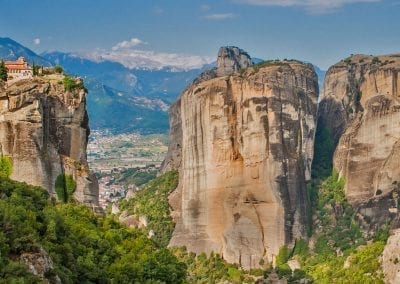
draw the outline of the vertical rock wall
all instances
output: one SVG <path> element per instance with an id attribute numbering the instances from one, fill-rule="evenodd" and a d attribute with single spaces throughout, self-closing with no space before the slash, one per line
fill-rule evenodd
<path id="1" fill-rule="evenodd" d="M 186 90 L 172 110 L 172 125 L 180 126 L 172 130 L 172 137 L 181 137 L 180 142 L 172 141 L 171 151 L 180 152 L 180 162 L 175 164 L 180 169 L 180 181 L 177 191 L 171 195 L 171 203 L 175 210 L 174 214 L 177 223 L 170 246 L 186 246 L 191 252 L 217 252 L 230 262 L 238 263 L 246 268 L 260 267 L 260 260 L 271 261 L 282 245 L 291 243 L 295 238 L 304 238 L 308 223 L 306 189 L 305 184 L 310 175 L 316 119 L 317 92 L 318 88 L 316 75 L 311 65 L 294 62 L 270 62 L 237 72 L 226 71 L 230 75 L 196 82 Z M 173 161 L 170 153 L 164 165 L 173 165 Z M 221 71 L 221 65 L 216 68 Z"/>
<path id="2" fill-rule="evenodd" d="M 88 118 L 86 108 L 85 94 L 83 90 L 66 91 L 62 83 L 63 77 L 54 75 L 40 78 L 19 81 L 0 91 L 0 146 L 2 155 L 11 156 L 13 163 L 13 172 L 11 178 L 18 181 L 22 181 L 34 185 L 42 186 L 54 194 L 55 180 L 60 174 L 72 175 L 77 183 L 77 189 L 74 195 L 77 200 L 91 206 L 98 206 L 98 188 L 97 179 L 89 170 L 86 158 L 86 149 L 89 132 Z"/>
<path id="3" fill-rule="evenodd" d="M 371 220 L 369 227 L 374 230 L 381 225 L 398 216 L 397 207 L 400 182 L 400 87 L 398 83 L 400 78 L 400 56 L 392 55 L 375 57 L 362 55 L 355 55 L 331 67 L 327 74 L 324 86 L 324 92 L 320 104 L 318 125 L 326 127 L 333 133 L 334 141 L 337 145 L 334 156 L 334 167 L 346 181 L 345 188 L 346 197 L 354 205 L 358 207 L 361 214 Z"/>

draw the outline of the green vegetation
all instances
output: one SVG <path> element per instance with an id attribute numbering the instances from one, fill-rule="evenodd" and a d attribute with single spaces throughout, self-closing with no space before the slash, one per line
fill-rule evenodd
<path id="1" fill-rule="evenodd" d="M 379 58 L 377 57 L 373 57 L 372 62 L 372 64 L 380 64 L 381 62 Z"/>
<path id="2" fill-rule="evenodd" d="M 12 173 L 13 168 L 12 165 L 12 161 L 10 157 L 6 156 L 2 156 L 1 158 L 0 156 L 0 178 L 9 178 Z"/>
<path id="3" fill-rule="evenodd" d="M 196 256 L 194 253 L 188 253 L 185 248 L 173 248 L 173 252 L 177 258 L 185 263 L 187 267 L 187 276 L 186 281 L 189 283 L 207 284 L 212 283 L 254 283 L 255 281 L 252 275 L 257 276 L 262 275 L 263 270 L 253 270 L 249 272 L 244 271 L 234 264 L 229 264 L 218 255 L 213 253 L 208 257 L 203 253 Z"/>
<path id="4" fill-rule="evenodd" d="M 40 66 L 35 65 L 34 61 L 32 67 L 32 72 L 33 76 L 38 76 L 38 75 L 39 71 L 38 73 L 39 67 Z"/>
<path id="5" fill-rule="evenodd" d="M 333 171 L 331 175 L 319 184 L 315 202 L 315 213 L 316 219 L 313 230 L 313 237 L 315 241 L 315 248 L 311 251 L 304 240 L 297 240 L 293 249 L 289 250 L 286 246 L 281 248 L 276 260 L 277 267 L 276 271 L 280 277 L 286 277 L 289 283 L 293 283 L 303 278 L 311 279 L 317 283 L 383 283 L 379 263 L 379 256 L 382 252 L 387 239 L 389 235 L 387 227 L 382 228 L 375 237 L 367 243 L 367 239 L 363 236 L 355 218 L 355 213 L 352 207 L 348 204 L 343 190 L 345 183 L 344 179 L 339 177 L 338 173 Z M 293 258 L 300 262 L 302 269 L 292 273 L 286 262 Z"/>
<path id="6" fill-rule="evenodd" d="M 290 62 L 297 62 L 302 63 L 301 61 L 293 60 L 286 60 L 282 61 L 282 60 L 277 59 L 275 60 L 269 60 L 263 61 L 259 63 L 252 66 L 256 73 L 260 70 L 259 69 L 266 67 L 275 66 L 290 66 L 289 63 Z"/>
<path id="7" fill-rule="evenodd" d="M 286 245 L 285 245 L 280 248 L 280 249 L 277 256 L 276 257 L 276 264 L 278 267 L 286 263 L 289 259 L 291 255 L 291 252 Z"/>
<path id="8" fill-rule="evenodd" d="M 55 182 L 55 189 L 57 196 L 59 200 L 65 203 L 69 202 L 73 200 L 73 193 L 75 192 L 76 188 L 77 185 L 75 180 L 73 179 L 72 175 L 68 175 L 62 174 L 57 177 L 57 178 Z"/>
<path id="9" fill-rule="evenodd" d="M 40 67 L 42 70 L 42 75 L 60 74 L 61 74 L 65 73 L 64 72 L 63 68 L 61 66 L 57 65 L 53 67 L 46 67 L 40 66 Z"/>
<path id="10" fill-rule="evenodd" d="M 64 72 L 63 68 L 61 66 L 57 65 L 54 67 L 53 66 L 53 71 L 58 74 L 63 74 Z"/>
<path id="11" fill-rule="evenodd" d="M 358 248 L 343 256 L 329 255 L 323 255 L 315 256 L 304 263 L 307 274 L 311 275 L 316 283 L 384 283 L 382 279 L 383 277 L 380 271 L 379 258 L 384 248 L 385 242 L 379 241 Z"/>
<path id="12" fill-rule="evenodd" d="M 0 81 L 4 81 L 3 82 L 7 81 L 7 69 L 3 60 L 0 63 Z"/>
<path id="13" fill-rule="evenodd" d="M 121 210 L 128 210 L 129 213 L 139 216 L 146 216 L 149 221 L 148 225 L 146 228 L 147 231 L 153 230 L 155 234 L 153 238 L 157 244 L 163 247 L 167 246 L 172 235 L 174 227 L 174 223 L 170 215 L 170 207 L 168 201 L 168 195 L 178 186 L 178 173 L 175 171 L 171 171 L 155 179 L 147 184 L 132 198 L 128 200 L 123 200 L 120 205 Z"/>
<path id="14" fill-rule="evenodd" d="M 316 134 L 315 138 L 314 151 L 314 158 L 312 166 L 312 178 L 315 180 L 319 180 L 323 179 L 327 177 L 331 174 L 333 165 L 332 164 L 333 155 L 334 151 L 334 146 L 333 136 L 330 129 L 323 126 L 322 123 L 319 123 Z"/>
<path id="15" fill-rule="evenodd" d="M 121 171 L 119 177 L 115 180 L 119 184 L 124 184 L 126 185 L 133 184 L 139 187 L 147 183 L 157 177 L 157 170 L 154 166 L 150 165 L 148 166 L 144 168 L 130 168 Z"/>
<path id="16" fill-rule="evenodd" d="M 39 279 L 28 272 L 27 268 L 19 260 L 19 256 L 23 253 L 37 253 L 42 247 L 51 257 L 54 264 L 53 270 L 45 274 L 47 278 L 52 279 L 56 275 L 60 277 L 62 283 L 151 283 L 181 283 L 185 277 L 187 267 L 166 249 L 160 249 L 139 230 L 127 229 L 112 219 L 96 217 L 87 207 L 71 203 L 65 204 L 56 204 L 42 188 L 30 186 L 26 184 L 0 178 L 0 278 L 2 283 L 41 283 Z"/>
<path id="17" fill-rule="evenodd" d="M 352 63 L 352 57 L 351 56 L 343 60 L 347 65 L 348 63 L 348 65 Z"/>
<path id="18" fill-rule="evenodd" d="M 76 78 L 72 77 L 66 74 L 63 80 L 64 88 L 68 91 L 72 91 L 79 90 L 83 89 L 85 92 L 86 93 L 88 92 L 84 85 L 83 81 Z"/>

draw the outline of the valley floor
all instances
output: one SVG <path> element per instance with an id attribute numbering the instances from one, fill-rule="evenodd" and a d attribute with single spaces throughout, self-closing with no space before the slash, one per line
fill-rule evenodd
<path id="1" fill-rule="evenodd" d="M 106 130 L 94 130 L 91 133 L 87 150 L 90 167 L 96 174 L 99 181 L 100 204 L 104 209 L 110 202 L 114 202 L 125 196 L 126 193 L 129 189 L 134 191 L 139 187 L 156 176 L 157 171 L 165 156 L 168 148 L 168 135 L 164 134 L 156 134 L 142 135 L 138 133 L 126 133 L 115 135 Z"/>

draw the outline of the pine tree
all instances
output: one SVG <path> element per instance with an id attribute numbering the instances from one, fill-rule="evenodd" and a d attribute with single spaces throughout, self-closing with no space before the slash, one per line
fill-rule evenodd
<path id="1" fill-rule="evenodd" d="M 0 63 L 0 81 L 7 81 L 7 67 L 6 69 L 5 64 L 3 60 Z"/>
<path id="2" fill-rule="evenodd" d="M 33 76 L 37 76 L 38 74 L 38 66 L 36 66 L 34 60 L 33 63 L 32 68 Z"/>

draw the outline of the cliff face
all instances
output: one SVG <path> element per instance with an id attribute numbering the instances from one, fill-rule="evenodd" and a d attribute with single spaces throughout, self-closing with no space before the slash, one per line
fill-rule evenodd
<path id="1" fill-rule="evenodd" d="M 361 55 L 356 55 L 331 67 L 328 71 L 324 86 L 324 92 L 320 103 L 319 122 L 323 126 L 331 130 L 337 147 L 334 156 L 334 167 L 346 181 L 345 190 L 347 198 L 351 203 L 362 206 L 361 213 L 370 217 L 379 223 L 384 223 L 390 218 L 395 217 L 397 212 L 397 201 L 400 179 L 400 87 L 398 83 L 400 79 L 400 55 L 374 57 Z"/>
<path id="2" fill-rule="evenodd" d="M 94 206 L 98 205 L 98 186 L 96 178 L 89 170 L 86 158 L 86 149 L 89 130 L 85 99 L 85 94 L 83 90 L 66 91 L 62 82 L 64 76 L 58 75 L 52 75 L 28 80 L 22 80 L 13 84 L 7 88 L 0 91 L 0 148 L 3 155 L 12 157 L 13 167 L 12 179 L 43 187 L 53 194 L 57 176 L 63 174 L 72 175 L 78 186 L 73 196 L 80 202 Z"/>
<path id="3" fill-rule="evenodd" d="M 212 251 L 219 253 L 228 261 L 238 263 L 246 268 L 260 267 L 260 260 L 272 261 L 281 246 L 306 235 L 307 220 L 307 203 L 305 183 L 310 177 L 310 169 L 313 156 L 313 142 L 316 122 L 317 94 L 318 87 L 317 78 L 312 66 L 296 62 L 269 62 L 236 72 L 230 66 L 225 72 L 220 64 L 217 68 L 219 74 L 232 74 L 228 76 L 215 76 L 208 80 L 198 80 L 187 88 L 171 110 L 172 142 L 164 167 L 179 168 L 180 180 L 178 188 L 170 197 L 170 202 L 175 211 L 173 215 L 177 223 L 170 246 L 185 246 L 191 251 L 208 253 Z M 218 58 L 218 62 L 241 62 L 231 58 Z M 228 56 L 235 51 L 219 52 Z"/>
<path id="4" fill-rule="evenodd" d="M 396 229 L 398 230 L 393 231 L 387 242 L 383 252 L 381 259 L 382 269 L 385 276 L 385 283 L 392 284 L 400 283 L 400 271 L 399 267 L 400 251 L 400 229 Z"/>

